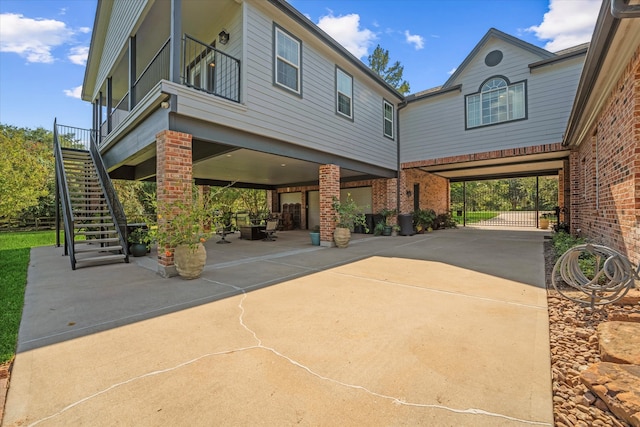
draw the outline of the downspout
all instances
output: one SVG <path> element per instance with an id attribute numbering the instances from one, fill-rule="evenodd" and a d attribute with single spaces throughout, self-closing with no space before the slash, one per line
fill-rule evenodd
<path id="1" fill-rule="evenodd" d="M 630 5 L 623 0 L 611 0 L 611 15 L 619 19 L 632 18 L 636 18 L 640 17 L 640 4 Z"/>
<path id="2" fill-rule="evenodd" d="M 400 110 L 406 107 L 408 102 L 402 101 L 398 106 L 396 110 L 396 127 L 397 149 L 397 188 L 396 190 L 397 194 L 396 207 L 396 211 L 399 215 L 401 212 L 401 203 L 400 201 L 402 196 L 400 192 L 401 188 L 401 161 L 400 156 L 401 152 L 400 147 Z"/>

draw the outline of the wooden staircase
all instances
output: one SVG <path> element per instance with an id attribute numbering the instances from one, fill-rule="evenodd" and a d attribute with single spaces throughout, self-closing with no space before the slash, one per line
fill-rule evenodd
<path id="1" fill-rule="evenodd" d="M 65 235 L 65 239 L 72 239 L 73 248 L 70 252 L 72 269 L 90 265 L 119 262 L 128 262 L 128 256 L 123 237 L 119 232 L 117 223 L 111 212 L 94 163 L 89 151 L 61 148 L 68 200 L 71 207 L 71 218 L 64 218 L 69 230 Z"/>

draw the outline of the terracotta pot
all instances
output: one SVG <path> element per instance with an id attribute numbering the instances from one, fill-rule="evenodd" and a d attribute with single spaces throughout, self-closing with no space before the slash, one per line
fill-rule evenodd
<path id="1" fill-rule="evenodd" d="M 336 228 L 334 232 L 334 241 L 337 247 L 340 248 L 347 248 L 350 240 L 350 236 L 351 234 L 349 229 L 347 228 Z"/>
<path id="2" fill-rule="evenodd" d="M 186 244 L 180 245 L 177 246 L 174 253 L 174 260 L 177 272 L 182 277 L 186 279 L 194 279 L 200 277 L 206 262 L 206 250 L 202 244 L 199 243 L 192 247 Z"/>

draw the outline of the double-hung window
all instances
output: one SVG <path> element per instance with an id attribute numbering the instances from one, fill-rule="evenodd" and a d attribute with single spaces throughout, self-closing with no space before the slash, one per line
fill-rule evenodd
<path id="1" fill-rule="evenodd" d="M 384 99 L 383 104 L 383 120 L 384 136 L 388 137 L 393 139 L 394 135 L 394 105 L 385 100 Z"/>
<path id="2" fill-rule="evenodd" d="M 301 42 L 277 26 L 274 26 L 275 46 L 274 52 L 275 70 L 274 75 L 275 84 L 301 95 Z"/>
<path id="3" fill-rule="evenodd" d="M 336 112 L 353 120 L 353 78 L 348 74 L 336 66 Z"/>
<path id="4" fill-rule="evenodd" d="M 486 81 L 480 88 L 480 92 L 466 96 L 466 108 L 467 128 L 477 127 L 526 118 L 526 85 L 524 81 L 511 84 L 504 78 L 500 77 L 493 77 Z"/>

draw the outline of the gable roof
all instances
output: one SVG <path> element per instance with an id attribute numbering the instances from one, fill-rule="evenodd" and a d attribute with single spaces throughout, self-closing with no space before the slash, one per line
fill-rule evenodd
<path id="1" fill-rule="evenodd" d="M 481 49 L 493 38 L 497 38 L 505 42 L 530 52 L 540 57 L 541 60 L 552 58 L 556 56 L 555 54 L 498 30 L 494 28 L 490 28 L 489 30 L 456 70 L 444 84 L 441 88 L 445 89 L 455 84 L 457 78 L 474 59 Z"/>

